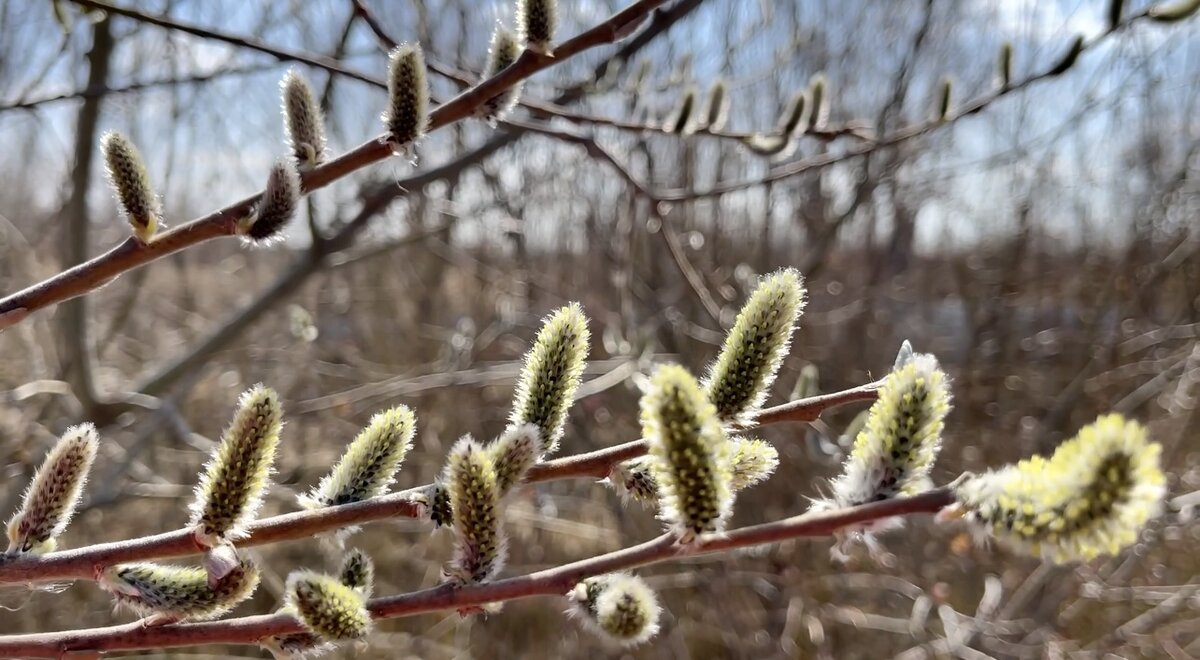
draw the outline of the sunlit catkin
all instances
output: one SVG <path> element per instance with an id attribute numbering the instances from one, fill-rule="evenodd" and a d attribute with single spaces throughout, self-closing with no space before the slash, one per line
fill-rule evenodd
<path id="1" fill-rule="evenodd" d="M 748 422 L 764 401 L 788 348 L 793 329 L 805 303 L 802 277 L 794 269 L 785 269 L 764 277 L 741 310 L 723 345 L 720 355 L 710 369 L 705 382 L 705 389 L 722 423 L 737 424 Z"/>
<path id="2" fill-rule="evenodd" d="M 310 631 L 306 631 L 273 636 L 260 641 L 260 646 L 268 650 L 277 659 L 291 659 L 316 657 L 334 649 L 335 645 L 332 640 L 328 640 Z M 364 601 L 369 598 L 373 589 L 374 569 L 373 563 L 365 553 L 358 549 L 350 551 L 343 559 L 337 581 L 357 593 Z M 284 606 L 277 611 L 295 616 L 297 612 L 293 604 L 285 601 Z"/>
<path id="3" fill-rule="evenodd" d="M 841 474 L 832 484 L 832 498 L 814 503 L 814 510 L 848 507 L 917 493 L 932 487 L 929 474 L 940 449 L 944 420 L 950 408 L 949 381 L 932 355 L 916 354 L 887 377 L 868 415 L 864 429 L 858 434 Z M 882 530 L 899 524 L 899 519 L 889 519 L 875 523 L 873 529 Z"/>
<path id="4" fill-rule="evenodd" d="M 144 244 L 150 241 L 157 230 L 161 216 L 160 202 L 153 190 L 143 159 L 135 146 L 123 134 L 113 131 L 105 134 L 100 140 L 109 181 L 121 211 L 130 225 L 136 239 Z"/>
<path id="5" fill-rule="evenodd" d="M 407 406 L 397 406 L 373 416 L 368 424 L 352 442 L 329 474 L 310 492 L 300 497 L 301 504 L 307 508 L 339 505 L 369 499 L 386 493 L 411 446 L 415 430 L 415 416 Z"/>
<path id="6" fill-rule="evenodd" d="M 492 461 L 487 451 L 468 437 L 461 439 L 449 452 L 444 478 L 450 499 L 455 540 L 455 554 L 451 563 L 445 570 L 446 578 L 451 582 L 460 585 L 483 582 L 495 576 L 502 567 L 506 551 L 506 544 L 500 524 L 499 507 L 501 495 Z"/>
<path id="7" fill-rule="evenodd" d="M 288 576 L 286 587 L 287 605 L 304 627 L 323 641 L 333 642 L 361 638 L 369 632 L 371 627 L 371 618 L 365 607 L 365 598 L 363 594 L 331 576 L 311 571 L 297 571 Z"/>
<path id="8" fill-rule="evenodd" d="M 648 391 L 640 398 L 642 437 L 648 442 L 654 478 L 660 490 L 660 517 L 679 535 L 681 543 L 691 543 L 699 534 L 722 531 L 732 508 L 731 471 L 731 448 L 714 407 L 694 377 L 679 365 L 663 365 L 654 370 Z"/>
<path id="9" fill-rule="evenodd" d="M 483 79 L 490 79 L 517 61 L 521 53 L 521 46 L 515 34 L 499 23 L 492 34 L 486 63 L 483 74 Z M 479 117 L 493 125 L 513 108 L 520 96 L 522 83 L 517 82 L 502 92 L 490 98 L 480 106 L 477 112 Z"/>
<path id="10" fill-rule="evenodd" d="M 252 213 L 239 221 L 237 229 L 239 233 L 254 243 L 266 243 L 278 236 L 295 215 L 301 198 L 301 182 L 294 163 L 287 159 L 280 159 L 275 162 L 270 171 L 266 187 Z"/>
<path id="11" fill-rule="evenodd" d="M 35 474 L 24 495 L 21 507 L 7 524 L 8 547 L 7 554 L 38 554 L 55 550 L 57 543 L 57 537 L 66 529 L 79 500 L 99 444 L 96 428 L 89 423 L 69 428 L 50 450 Z"/>
<path id="12" fill-rule="evenodd" d="M 148 563 L 125 564 L 113 566 L 103 571 L 99 579 L 99 586 L 113 595 L 118 603 L 129 608 L 142 616 L 158 616 L 168 620 L 199 620 L 215 618 L 228 611 L 251 596 L 259 583 L 259 571 L 253 563 L 243 561 L 214 585 L 210 585 L 208 574 L 203 568 L 171 566 Z"/>
<path id="13" fill-rule="evenodd" d="M 557 22 L 557 0 L 517 0 L 516 23 L 519 32 L 530 50 L 544 54 L 551 54 L 554 35 Z"/>
<path id="14" fill-rule="evenodd" d="M 1081 429 L 1077 436 L 1061 444 L 1050 458 L 1036 457 L 965 480 L 956 489 L 958 502 L 950 513 L 959 513 L 984 534 L 1019 552 L 1061 563 L 1077 560 L 1088 560 L 1103 554 L 1115 554 L 1137 541 L 1140 531 L 1161 512 L 1166 480 L 1160 466 L 1161 446 L 1149 441 L 1145 427 L 1112 413 Z"/>
<path id="15" fill-rule="evenodd" d="M 625 574 L 609 574 L 586 579 L 578 584 L 568 595 L 572 603 L 571 613 L 589 629 L 601 637 L 622 645 L 631 646 L 646 642 L 658 632 L 660 608 L 655 594 L 641 578 Z"/>
<path id="16" fill-rule="evenodd" d="M 429 92 L 426 67 L 422 49 L 419 44 L 407 43 L 396 47 L 390 54 L 388 84 L 389 100 L 388 109 L 382 117 L 387 134 L 385 139 L 397 153 L 406 152 L 423 137 L 428 128 L 429 114 Z"/>
<path id="17" fill-rule="evenodd" d="M 519 426 L 511 426 L 499 437 L 487 446 L 487 450 L 494 466 L 498 488 L 502 497 L 523 480 L 526 472 L 537 460 L 540 448 L 539 431 L 533 423 Z"/>
<path id="18" fill-rule="evenodd" d="M 374 570 L 374 564 L 368 555 L 362 551 L 357 549 L 349 551 L 343 559 L 338 578 L 342 584 L 358 592 L 365 598 L 369 598 L 373 590 Z"/>
<path id="19" fill-rule="evenodd" d="M 209 547 L 221 541 L 239 538 L 245 534 L 244 526 L 255 514 L 267 487 L 279 439 L 282 422 L 282 413 L 278 395 L 270 388 L 257 384 L 241 396 L 238 410 L 201 477 L 192 506 L 191 526 L 195 528 L 197 539 Z"/>
<path id="20" fill-rule="evenodd" d="M 302 168 L 312 168 L 324 161 L 326 146 L 323 114 L 312 90 L 308 83 L 298 71 L 294 69 L 287 72 L 281 82 L 282 105 L 288 144 L 297 163 Z"/>
<path id="21" fill-rule="evenodd" d="M 555 452 L 564 431 L 567 415 L 586 364 L 590 339 L 586 318 L 579 303 L 571 303 L 546 317 L 530 351 L 525 355 L 522 370 L 516 387 L 510 420 L 513 425 L 533 424 L 538 430 L 540 446 L 539 457 Z"/>

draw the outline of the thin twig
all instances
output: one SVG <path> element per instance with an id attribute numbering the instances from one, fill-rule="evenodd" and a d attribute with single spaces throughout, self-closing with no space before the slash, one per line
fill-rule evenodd
<path id="1" fill-rule="evenodd" d="M 372 599 L 367 608 L 375 619 L 399 618 L 429 612 L 458 609 L 532 597 L 565 595 L 577 582 L 588 577 L 674 560 L 781 542 L 790 539 L 827 536 L 844 527 L 894 516 L 935 513 L 954 502 L 953 492 L 943 487 L 911 497 L 867 504 L 837 511 L 801 515 L 736 530 L 721 535 L 705 538 L 692 548 L 682 549 L 669 534 L 632 547 L 537 572 L 473 586 L 459 587 L 444 585 L 410 593 Z M 272 614 L 209 622 L 146 627 L 140 622 L 94 629 L 0 637 L 1 656 L 56 657 L 69 652 L 156 649 L 207 644 L 255 644 L 264 637 L 302 631 L 299 623 L 288 614 Z"/>

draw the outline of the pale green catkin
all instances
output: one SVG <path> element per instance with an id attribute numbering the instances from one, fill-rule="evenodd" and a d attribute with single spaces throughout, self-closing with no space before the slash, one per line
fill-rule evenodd
<path id="1" fill-rule="evenodd" d="M 551 48 L 557 22 L 557 0 L 517 0 L 516 25 L 528 48 L 533 51 L 544 54 L 552 54 Z"/>
<path id="2" fill-rule="evenodd" d="M 113 131 L 105 134 L 101 140 L 101 147 L 105 161 L 107 174 L 121 211 L 130 225 L 134 235 L 141 243 L 148 243 L 154 236 L 161 219 L 161 205 L 153 190 L 143 159 L 135 146 L 123 134 Z"/>
<path id="3" fill-rule="evenodd" d="M 267 487 L 278 444 L 282 422 L 282 412 L 278 395 L 271 389 L 260 384 L 250 388 L 239 400 L 238 410 L 201 477 L 191 509 L 192 515 L 189 525 L 196 529 L 197 539 L 210 546 L 224 540 L 238 539 L 245 534 L 244 525 L 253 518 Z"/>
<path id="4" fill-rule="evenodd" d="M 324 160 L 326 149 L 323 114 L 312 90 L 308 83 L 298 71 L 294 69 L 287 72 L 281 82 L 281 91 L 285 130 L 289 146 L 296 161 L 301 168 L 311 168 L 317 166 Z"/>
<path id="5" fill-rule="evenodd" d="M 640 400 L 642 436 L 648 443 L 654 480 L 658 483 L 660 494 L 660 516 L 680 538 L 680 543 L 690 543 L 702 533 L 722 531 L 732 508 L 731 471 L 731 448 L 713 406 L 694 377 L 679 365 L 664 365 L 657 368 L 651 378 L 650 387 Z"/>
<path id="6" fill-rule="evenodd" d="M 870 409 L 863 429 L 856 437 L 853 448 L 843 467 L 842 473 L 832 484 L 832 494 L 830 499 L 813 502 L 813 511 L 843 508 L 903 496 L 910 496 L 932 487 L 929 475 L 940 448 L 944 420 L 950 409 L 950 395 L 948 379 L 932 355 L 916 354 L 889 375 L 880 389 L 878 398 Z M 879 531 L 900 525 L 899 517 L 875 522 L 871 529 Z"/>
<path id="7" fill-rule="evenodd" d="M 586 579 L 578 584 L 568 596 L 573 605 L 571 612 L 589 629 L 601 637 L 625 646 L 633 646 L 646 642 L 658 632 L 660 608 L 655 594 L 641 578 L 625 574 L 609 574 Z"/>
<path id="8" fill-rule="evenodd" d="M 332 642 L 356 639 L 366 636 L 371 628 L 371 618 L 365 607 L 365 599 L 362 594 L 333 577 L 312 571 L 297 571 L 288 576 L 286 588 L 288 606 L 305 628 L 323 641 Z"/>
<path id="9" fill-rule="evenodd" d="M 339 575 L 339 581 L 346 586 L 358 592 L 365 598 L 369 598 L 373 589 L 374 571 L 374 565 L 370 557 L 360 550 L 355 549 L 347 553 L 343 560 Z"/>
<path id="10" fill-rule="evenodd" d="M 99 445 L 97 431 L 91 423 L 69 428 L 49 451 L 25 492 L 21 506 L 7 524 L 8 555 L 27 554 L 39 554 L 52 551 L 57 547 L 57 538 L 66 528 L 76 508 Z"/>
<path id="11" fill-rule="evenodd" d="M 406 406 L 398 406 L 375 415 L 352 442 L 332 470 L 308 493 L 299 498 L 304 508 L 315 508 L 338 505 L 366 500 L 386 493 L 411 446 L 415 431 L 415 415 Z"/>
<path id="12" fill-rule="evenodd" d="M 397 153 L 408 150 L 422 138 L 428 129 L 429 115 L 429 92 L 426 67 L 422 50 L 419 44 L 400 44 L 391 52 L 388 79 L 389 101 L 388 110 L 382 117 L 387 133 L 386 140 Z"/>
<path id="13" fill-rule="evenodd" d="M 1104 554 L 1115 554 L 1136 542 L 1143 527 L 1161 512 L 1167 483 L 1160 466 L 1161 445 L 1150 442 L 1144 426 L 1112 413 L 1081 429 L 1077 436 L 1060 445 L 1049 459 L 1036 456 L 1011 466 L 967 479 L 956 487 L 957 504 L 949 514 L 960 513 L 986 538 L 994 538 L 1011 549 L 1059 563 L 1091 559 Z"/>
<path id="14" fill-rule="evenodd" d="M 292 660 L 319 656 L 335 648 L 334 643 L 310 631 L 273 636 L 260 641 L 260 646 L 270 651 L 275 658 Z M 374 569 L 373 561 L 363 552 L 357 549 L 349 552 L 344 558 L 337 578 L 340 583 L 357 593 L 364 601 L 369 598 L 373 589 Z M 287 603 L 278 611 L 296 616 L 297 612 L 293 604 Z"/>
<path id="15" fill-rule="evenodd" d="M 767 442 L 758 439 L 730 438 L 731 462 L 730 490 L 736 493 L 767 480 L 779 464 L 778 451 Z M 625 498 L 648 505 L 657 504 L 658 485 L 654 478 L 654 457 L 644 456 L 617 464 L 605 482 Z"/>
<path id="16" fill-rule="evenodd" d="M 523 366 L 515 392 L 510 421 L 514 425 L 532 424 L 537 427 L 541 446 L 538 456 L 545 456 L 555 451 L 563 434 L 568 412 L 581 379 L 588 353 L 589 335 L 586 318 L 579 303 L 571 303 L 546 317 L 530 351 L 525 356 Z"/>
<path id="17" fill-rule="evenodd" d="M 210 585 L 208 573 L 202 568 L 159 565 L 152 563 L 123 564 L 110 567 L 101 574 L 99 585 L 114 596 L 118 604 L 128 607 L 142 616 L 158 615 L 171 620 L 204 620 L 220 616 L 251 596 L 259 583 L 259 570 L 253 563 L 244 560 L 215 585 Z"/>
<path id="18" fill-rule="evenodd" d="M 765 400 L 788 348 L 793 329 L 805 303 L 802 277 L 794 269 L 785 269 L 764 277 L 743 307 L 725 341 L 721 353 L 710 369 L 705 382 L 706 393 L 715 406 L 720 420 L 727 424 L 747 423 Z"/>
<path id="19" fill-rule="evenodd" d="M 450 499 L 455 537 L 455 556 L 444 572 L 450 582 L 461 585 L 484 582 L 495 576 L 502 567 L 506 554 L 506 542 L 500 525 L 499 508 L 501 495 L 492 461 L 487 451 L 468 436 L 459 440 L 449 453 L 444 478 Z"/>
<path id="20" fill-rule="evenodd" d="M 491 78 L 517 61 L 522 49 L 515 34 L 501 25 L 497 25 L 492 35 L 487 60 L 483 74 L 485 80 Z M 522 83 L 519 82 L 481 104 L 477 112 L 478 116 L 494 126 L 498 120 L 502 119 L 516 104 L 520 96 Z"/>

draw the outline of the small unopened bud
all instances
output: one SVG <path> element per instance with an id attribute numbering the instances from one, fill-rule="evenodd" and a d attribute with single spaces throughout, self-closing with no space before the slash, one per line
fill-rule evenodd
<path id="1" fill-rule="evenodd" d="M 1117 553 L 1135 543 L 1146 524 L 1161 513 L 1167 483 L 1160 466 L 1161 446 L 1149 441 L 1145 427 L 1115 414 L 1100 417 L 1096 422 L 1081 429 L 1076 437 L 1060 445 L 1049 459 L 1036 456 L 1017 464 L 965 480 L 954 489 L 959 502 L 939 517 L 945 518 L 960 513 L 986 537 L 994 538 L 1014 550 L 1060 563 Z"/>
<path id="2" fill-rule="evenodd" d="M 310 571 L 298 571 L 288 576 L 286 588 L 288 606 L 305 628 L 322 640 L 330 642 L 357 639 L 365 636 L 371 629 L 371 618 L 365 607 L 365 598 L 361 593 L 330 576 Z"/>
<path id="3" fill-rule="evenodd" d="M 444 477 L 450 497 L 455 538 L 455 556 L 444 572 L 448 580 L 459 585 L 484 582 L 495 576 L 501 568 L 506 555 L 506 542 L 500 524 L 499 511 L 500 493 L 493 464 L 486 450 L 468 436 L 459 440 L 449 453 Z"/>
<path id="4" fill-rule="evenodd" d="M 268 485 L 282 423 L 282 413 L 278 395 L 271 389 L 259 384 L 244 393 L 239 401 L 238 410 L 201 477 L 192 506 L 190 526 L 194 527 L 199 542 L 210 548 L 219 542 L 241 538 L 245 533 L 244 525 L 253 518 Z"/>
<path id="5" fill-rule="evenodd" d="M 398 406 L 373 416 L 367 426 L 351 443 L 331 472 L 312 490 L 298 499 L 305 509 L 339 505 L 366 500 L 386 493 L 411 446 L 415 430 L 415 418 L 410 409 L 404 406 Z"/>
<path id="6" fill-rule="evenodd" d="M 100 141 L 105 160 L 108 177 L 120 208 L 130 225 L 136 238 L 143 243 L 147 243 L 153 238 L 161 218 L 161 205 L 153 190 L 143 159 L 135 146 L 123 134 L 113 131 L 105 134 Z"/>
<path id="7" fill-rule="evenodd" d="M 686 135 L 691 133 L 695 129 L 693 118 L 696 100 L 696 90 L 693 88 L 688 88 L 685 92 L 667 127 L 669 132 L 676 134 Z"/>
<path id="8" fill-rule="evenodd" d="M 578 303 L 571 303 L 546 317 L 530 351 L 524 356 L 524 365 L 516 388 L 510 421 L 515 425 L 533 424 L 538 428 L 540 445 L 539 457 L 555 452 L 563 434 L 568 412 L 579 384 L 587 360 L 589 335 L 586 318 Z"/>
<path id="9" fill-rule="evenodd" d="M 730 104 L 726 84 L 723 79 L 718 79 L 712 85 L 709 92 L 704 118 L 704 123 L 707 130 L 716 131 L 722 128 L 727 118 Z"/>
<path id="10" fill-rule="evenodd" d="M 310 168 L 320 164 L 324 160 L 326 145 L 323 114 L 311 88 L 305 79 L 295 70 L 290 70 L 281 81 L 282 103 L 288 143 L 297 162 L 301 168 Z"/>
<path id="11" fill-rule="evenodd" d="M 829 111 L 829 97 L 827 80 L 824 75 L 819 73 L 811 79 L 809 91 L 812 108 L 809 117 L 808 130 L 817 130 L 823 127 L 827 119 Z"/>
<path id="12" fill-rule="evenodd" d="M 1168 2 L 1150 7 L 1147 11 L 1147 15 L 1155 21 L 1168 23 L 1175 22 L 1185 19 L 1196 13 L 1200 8 L 1200 0 L 1180 0 L 1176 2 Z"/>
<path id="13" fill-rule="evenodd" d="M 148 563 L 116 565 L 105 570 L 100 576 L 99 586 L 113 595 L 117 602 L 144 616 L 155 616 L 169 621 L 210 619 L 220 616 L 251 596 L 259 582 L 259 571 L 253 563 L 244 561 L 215 585 L 210 585 L 207 573 L 203 568 L 170 566 Z"/>
<path id="14" fill-rule="evenodd" d="M 707 395 L 716 407 L 718 416 L 723 423 L 736 424 L 746 423 L 764 402 L 788 348 L 793 329 L 805 303 L 803 277 L 794 269 L 785 269 L 764 277 L 741 310 L 723 345 L 721 353 L 710 369 L 705 384 Z"/>
<path id="15" fill-rule="evenodd" d="M 655 594 L 641 578 L 625 574 L 610 574 L 591 578 L 579 583 L 568 595 L 573 605 L 571 612 L 590 629 L 601 637 L 626 646 L 632 646 L 646 642 L 658 632 L 660 608 Z"/>
<path id="16" fill-rule="evenodd" d="M 515 35 L 502 25 L 497 25 L 492 35 L 486 64 L 483 75 L 485 80 L 493 77 L 516 62 L 521 53 L 521 47 Z M 478 116 L 493 125 L 513 108 L 520 96 L 522 83 L 518 82 L 482 104 L 478 111 Z"/>
<path id="17" fill-rule="evenodd" d="M 409 149 L 423 137 L 428 127 L 428 118 L 429 93 L 426 66 L 420 44 L 400 44 L 392 51 L 390 57 L 388 85 L 389 97 L 389 107 L 383 118 L 387 133 L 386 140 L 398 154 Z"/>
<path id="18" fill-rule="evenodd" d="M 679 365 L 662 365 L 652 375 L 649 389 L 640 400 L 642 436 L 649 444 L 649 455 L 653 457 L 654 478 L 659 484 L 661 517 L 679 535 L 681 544 L 691 543 L 699 534 L 722 531 L 732 508 L 731 472 L 731 448 L 714 407 L 694 377 Z"/>
<path id="19" fill-rule="evenodd" d="M 344 585 L 358 592 L 365 598 L 369 598 L 373 589 L 374 567 L 372 560 L 363 551 L 355 549 L 348 553 L 343 560 L 338 580 Z"/>
<path id="20" fill-rule="evenodd" d="M 517 0 L 516 21 L 518 30 L 522 35 L 528 48 L 532 51 L 548 55 L 552 54 L 552 44 L 557 21 L 557 0 Z"/>
<path id="21" fill-rule="evenodd" d="M 929 475 L 940 448 L 944 420 L 951 406 L 948 380 L 933 355 L 917 354 L 888 376 L 880 389 L 877 401 L 870 408 L 864 429 L 858 434 L 841 474 L 832 484 L 832 498 L 814 502 L 812 509 L 817 511 L 849 507 L 897 497 L 913 495 L 932 487 Z M 874 522 L 868 531 L 883 531 L 903 524 L 901 518 L 891 518 Z"/>
<path id="22" fill-rule="evenodd" d="M 936 120 L 940 122 L 944 122 L 948 120 L 951 114 L 952 92 L 953 83 L 950 77 L 946 76 L 941 79 L 939 86 L 938 106 L 936 112 Z"/>
<path id="23" fill-rule="evenodd" d="M 497 484 L 502 498 L 514 487 L 522 482 L 527 471 L 537 460 L 540 449 L 539 431 L 533 423 L 520 426 L 511 426 L 498 438 L 491 443 L 487 448 L 495 469 Z"/>
<path id="24" fill-rule="evenodd" d="M 1059 75 L 1067 71 L 1074 65 L 1084 48 L 1085 43 L 1083 35 L 1077 35 L 1073 40 L 1069 48 L 1056 65 L 1046 74 L 1052 76 Z"/>
<path id="25" fill-rule="evenodd" d="M 99 444 L 95 427 L 91 423 L 68 428 L 45 457 L 24 495 L 21 507 L 7 524 L 8 547 L 7 554 L 37 554 L 53 551 L 57 546 L 57 538 L 66 528 L 76 508 Z"/>
<path id="26" fill-rule="evenodd" d="M 301 182 L 294 164 L 288 160 L 280 159 L 272 166 L 265 189 L 253 212 L 238 223 L 237 231 L 255 243 L 264 243 L 277 236 L 291 220 L 297 211 L 301 195 Z"/>
<path id="27" fill-rule="evenodd" d="M 999 57 L 998 66 L 998 79 L 1001 89 L 1008 89 L 1012 83 L 1013 49 L 1012 43 L 1007 41 L 1002 44 Z"/>

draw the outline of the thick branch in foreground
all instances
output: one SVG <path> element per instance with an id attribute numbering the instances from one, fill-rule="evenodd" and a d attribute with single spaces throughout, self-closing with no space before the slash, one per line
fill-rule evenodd
<path id="1" fill-rule="evenodd" d="M 192 530 L 183 529 L 137 539 L 98 544 L 81 548 L 0 562 L 0 584 L 13 584 L 93 579 L 98 571 L 117 563 L 188 556 L 205 550 L 196 544 Z M 419 497 L 426 485 L 356 503 L 280 515 L 255 521 L 246 526 L 246 537 L 236 543 L 240 547 L 263 545 L 304 538 L 345 527 L 394 518 L 416 518 L 422 515 L 424 506 Z M 617 463 L 644 455 L 648 447 L 642 439 L 595 451 L 536 464 L 527 472 L 526 483 L 585 477 L 604 479 Z M 854 402 L 874 400 L 881 381 L 841 391 L 798 400 L 761 411 L 752 423 L 756 426 L 785 422 L 813 422 L 826 410 Z"/>
<path id="2" fill-rule="evenodd" d="M 563 596 L 583 578 L 699 555 L 705 555 L 800 538 L 825 537 L 844 527 L 894 516 L 935 513 L 954 502 L 952 491 L 940 488 L 911 497 L 868 504 L 841 510 L 803 515 L 735 530 L 720 536 L 705 538 L 684 552 L 668 534 L 636 546 L 546 570 L 479 585 L 459 587 L 444 585 L 411 593 L 374 599 L 368 603 L 368 610 L 376 620 L 471 607 L 488 603 L 542 596 Z M 208 644 L 255 644 L 264 637 L 303 631 L 298 621 L 286 614 L 272 614 L 211 622 L 145 627 L 141 622 L 85 630 L 0 637 L 0 657 L 58 657 L 73 652 L 157 649 Z"/>
<path id="3" fill-rule="evenodd" d="M 131 237 L 105 253 L 0 300 L 0 329 L 16 324 L 33 312 L 85 294 L 106 284 L 122 274 L 158 259 L 211 239 L 235 235 L 238 220 L 248 214 L 261 195 L 261 191 L 236 203 L 157 235 L 153 241 L 144 244 Z M 666 0 L 639 0 L 596 26 L 557 46 L 553 56 L 526 50 L 513 64 L 489 79 L 449 100 L 430 113 L 428 130 L 433 131 L 472 116 L 488 100 L 526 78 L 591 48 L 617 41 L 628 27 L 636 24 Z M 302 189 L 308 194 L 358 170 L 393 156 L 393 149 L 379 135 L 326 163 L 302 174 Z"/>

